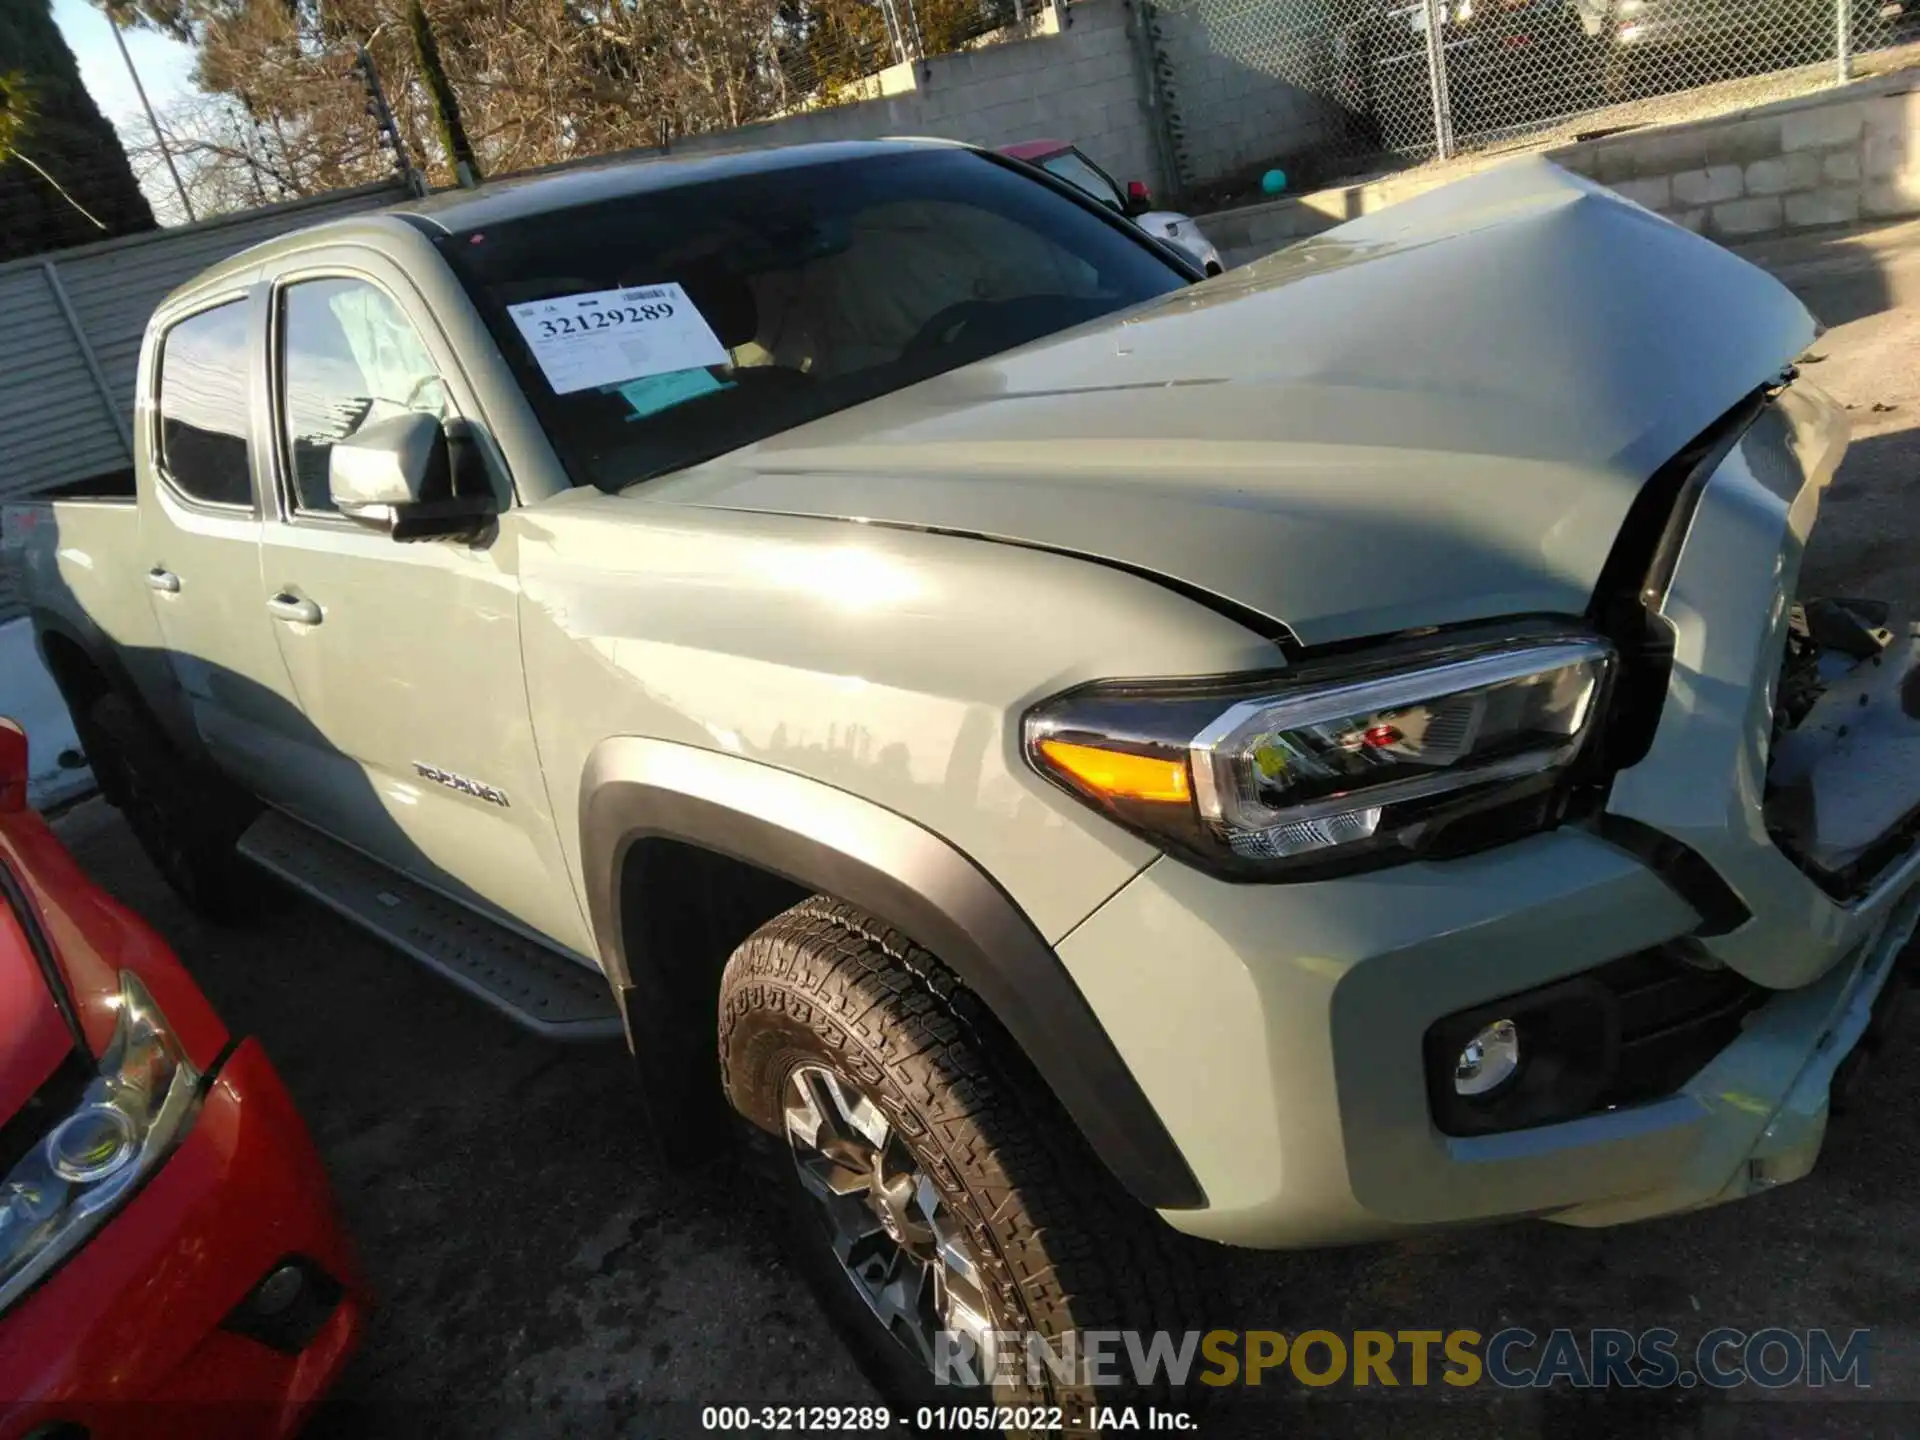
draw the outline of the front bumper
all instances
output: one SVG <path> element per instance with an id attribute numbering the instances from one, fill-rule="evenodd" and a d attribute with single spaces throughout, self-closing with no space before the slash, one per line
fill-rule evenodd
<path id="1" fill-rule="evenodd" d="M 1199 1179 L 1209 1208 L 1162 1212 L 1175 1227 L 1215 1240 L 1258 1247 L 1291 1247 L 1385 1237 L 1419 1228 L 1531 1216 L 1595 1226 L 1695 1208 L 1797 1178 L 1810 1168 L 1824 1133 L 1830 1081 L 1865 1029 L 1869 1012 L 1915 925 L 1913 892 L 1849 958 L 1810 986 L 1777 994 L 1750 1018 L 1740 1037 L 1669 1099 L 1505 1134 L 1455 1138 L 1431 1123 L 1421 1042 L 1433 1021 L 1469 1005 L 1563 978 L 1685 934 L 1697 916 L 1637 859 L 1582 831 L 1563 830 L 1478 856 L 1290 887 L 1231 885 L 1160 860 L 1064 942 L 1061 954 Z"/>
<path id="2" fill-rule="evenodd" d="M 1854 1049 L 1920 914 L 1920 851 L 1892 863 L 1858 896 L 1832 898 L 1775 846 L 1762 817 L 1776 678 L 1804 544 L 1844 444 L 1844 419 L 1824 396 L 1789 391 L 1769 406 L 1705 484 L 1659 610 L 1675 634 L 1672 686 L 1649 752 L 1614 783 L 1608 811 L 1692 848 L 1747 911 L 1745 922 L 1714 927 L 1646 862 L 1583 828 L 1565 828 L 1474 856 L 1304 884 L 1230 885 L 1167 859 L 1155 863 L 1060 945 L 1062 957 L 1189 1162 L 1208 1199 L 1207 1209 L 1165 1213 L 1176 1227 L 1230 1243 L 1282 1247 L 1370 1238 L 1427 1226 L 1533 1215 L 1582 1226 L 1613 1223 L 1712 1204 L 1805 1175 L 1821 1145 L 1835 1070 Z M 1475 1137 L 1442 1135 L 1430 1113 L 1422 1038 L 1440 1018 L 1677 941 L 1773 992 L 1728 1045 L 1670 1095 L 1557 1123 Z M 1920 804 L 1920 764 L 1904 777 Z"/>
<path id="3" fill-rule="evenodd" d="M 356 1265 L 336 1219 L 324 1170 L 289 1097 L 256 1041 L 240 1044 L 220 1071 L 188 1136 L 126 1208 L 0 1323 L 0 1440 L 16 1440 L 49 1425 L 71 1425 L 94 1440 L 140 1439 L 233 1440 L 291 1436 L 340 1371 L 358 1338 L 365 1317 Z M 223 1326 L 259 1282 L 294 1256 L 338 1282 L 343 1291 L 293 1354 Z"/>

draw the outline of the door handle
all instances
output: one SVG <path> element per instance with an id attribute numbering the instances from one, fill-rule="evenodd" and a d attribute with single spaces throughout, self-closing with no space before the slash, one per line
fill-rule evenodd
<path id="1" fill-rule="evenodd" d="M 148 571 L 145 578 L 149 587 L 157 592 L 175 594 L 181 590 L 181 582 L 177 575 L 159 566 L 155 566 Z"/>
<path id="2" fill-rule="evenodd" d="M 314 602 L 283 591 L 268 600 L 267 608 L 274 617 L 283 621 L 313 626 L 322 623 L 323 613 L 320 606 Z"/>

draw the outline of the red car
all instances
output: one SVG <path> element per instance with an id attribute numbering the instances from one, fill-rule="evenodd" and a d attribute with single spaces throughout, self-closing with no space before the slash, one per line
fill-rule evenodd
<path id="1" fill-rule="evenodd" d="M 93 885 L 26 802 L 26 736 L 9 721 L 0 721 L 0 1289 L 0 1440 L 290 1436 L 342 1368 L 363 1326 L 364 1300 L 316 1150 L 258 1041 L 232 1039 L 180 963 L 148 926 Z"/>

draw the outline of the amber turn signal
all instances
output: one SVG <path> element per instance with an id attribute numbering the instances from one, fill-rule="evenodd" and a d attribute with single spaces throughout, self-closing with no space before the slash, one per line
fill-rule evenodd
<path id="1" fill-rule="evenodd" d="M 1109 799 L 1170 803 L 1188 803 L 1191 793 L 1186 761 L 1155 758 L 1047 738 L 1039 741 L 1036 749 L 1056 769 L 1084 789 Z"/>

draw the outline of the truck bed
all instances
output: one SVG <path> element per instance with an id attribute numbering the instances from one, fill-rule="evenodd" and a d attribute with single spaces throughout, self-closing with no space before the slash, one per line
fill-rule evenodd
<path id="1" fill-rule="evenodd" d="M 150 593 L 142 577 L 147 567 L 140 552 L 140 512 L 133 496 L 110 493 L 12 503 L 0 508 L 0 569 L 8 572 L 16 592 L 32 617 L 43 646 L 62 632 L 95 653 L 117 652 L 129 665 L 146 656 L 164 664 L 164 648 Z M 81 483 L 91 489 L 107 488 L 98 478 Z"/>
<path id="2" fill-rule="evenodd" d="M 39 490 L 33 497 L 33 501 L 54 502 L 69 500 L 88 500 L 134 502 L 137 494 L 136 474 L 130 467 L 99 473 L 77 480 Z"/>

